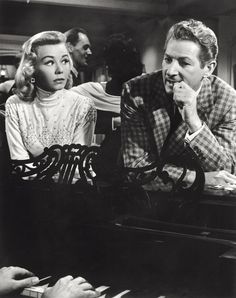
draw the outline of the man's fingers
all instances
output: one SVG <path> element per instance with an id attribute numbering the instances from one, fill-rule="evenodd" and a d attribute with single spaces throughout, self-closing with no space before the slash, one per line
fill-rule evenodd
<path id="1" fill-rule="evenodd" d="M 95 290 L 91 284 L 87 282 L 83 282 L 85 283 L 79 284 L 79 287 L 84 291 L 90 290 L 95 291 Z"/>
<path id="2" fill-rule="evenodd" d="M 178 108 L 182 109 L 185 102 L 186 93 L 187 87 L 188 89 L 190 88 L 187 84 L 182 81 L 174 84 L 173 90 L 174 94 L 173 95 L 173 99 L 175 103 L 178 107 Z"/>
<path id="3" fill-rule="evenodd" d="M 219 185 L 229 185 L 229 183 L 232 187 L 234 185 L 236 188 L 236 176 L 224 170 L 220 171 L 206 172 L 205 174 L 206 180 L 206 184 Z"/>
<path id="4" fill-rule="evenodd" d="M 236 176 L 232 174 L 227 171 L 220 171 L 224 173 L 221 173 L 226 175 L 224 176 L 234 179 L 236 182 Z"/>
<path id="5" fill-rule="evenodd" d="M 68 282 L 73 280 L 73 276 L 69 275 L 64 277 L 63 277 L 58 280 L 57 283 L 59 283 L 63 284 L 68 283 Z"/>
<path id="6" fill-rule="evenodd" d="M 173 87 L 174 94 L 175 93 L 179 91 L 183 91 L 182 90 L 186 89 L 186 90 L 190 88 L 184 81 L 180 81 L 182 82 L 176 82 Z"/>
<path id="7" fill-rule="evenodd" d="M 77 277 L 73 279 L 73 283 L 82 284 L 82 283 L 86 283 L 87 281 L 82 277 Z"/>
<path id="8" fill-rule="evenodd" d="M 15 280 L 14 283 L 14 287 L 15 291 L 17 289 L 23 288 L 30 287 L 37 284 L 39 282 L 39 278 L 37 277 L 28 277 L 30 278 L 26 278 L 21 280 Z"/>
<path id="9" fill-rule="evenodd" d="M 27 274 L 32 276 L 34 274 L 32 272 L 24 268 L 16 266 L 10 268 L 13 268 L 14 272 L 16 272 L 18 274 Z"/>
<path id="10" fill-rule="evenodd" d="M 81 289 L 82 290 L 87 292 L 88 291 L 95 291 L 94 287 L 89 283 L 82 277 L 78 277 L 76 278 L 71 282 L 74 284 L 78 285 Z"/>
<path id="11" fill-rule="evenodd" d="M 224 171 L 220 171 L 216 176 L 217 179 L 221 179 L 224 180 L 225 184 L 226 183 L 236 184 L 236 176 L 229 173 L 230 172 Z"/>
<path id="12" fill-rule="evenodd" d="M 24 268 L 16 266 L 9 266 L 11 267 L 6 267 L 6 269 L 5 270 L 11 273 L 12 278 L 13 277 L 17 275 L 33 276 L 34 274 L 28 270 Z"/>
<path id="13" fill-rule="evenodd" d="M 179 89 L 184 89 L 184 88 L 188 89 L 192 89 L 187 83 L 182 80 L 183 81 L 177 82 L 175 83 L 174 86 L 175 87 Z"/>

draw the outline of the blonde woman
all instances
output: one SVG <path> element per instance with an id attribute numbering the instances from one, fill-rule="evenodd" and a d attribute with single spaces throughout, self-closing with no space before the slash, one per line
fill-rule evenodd
<path id="1" fill-rule="evenodd" d="M 78 143 L 84 145 L 91 145 L 96 119 L 96 112 L 93 102 L 89 99 L 83 96 L 68 90 L 71 86 L 71 73 L 72 62 L 66 46 L 66 39 L 63 33 L 56 31 L 45 31 L 35 35 L 25 42 L 23 46 L 23 54 L 15 77 L 16 85 L 16 89 L 15 94 L 8 99 L 6 103 L 6 132 L 11 158 L 20 160 L 27 159 L 32 156 L 37 156 L 42 153 L 45 147 L 49 147 L 55 144 L 63 145 L 65 144 Z"/>

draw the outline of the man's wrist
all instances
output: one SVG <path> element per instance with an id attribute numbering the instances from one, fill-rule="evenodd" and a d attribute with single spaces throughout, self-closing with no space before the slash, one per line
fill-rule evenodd
<path id="1" fill-rule="evenodd" d="M 186 177 L 185 175 L 184 182 L 186 182 L 188 184 L 192 184 L 194 181 L 196 177 L 196 173 L 194 171 L 188 170 L 187 169 Z"/>
<path id="2" fill-rule="evenodd" d="M 202 125 L 203 125 L 201 120 L 199 118 L 196 122 L 190 125 L 188 123 L 189 133 L 190 134 L 192 134 L 196 132 L 201 129 Z"/>
<path id="3" fill-rule="evenodd" d="M 205 124 L 203 123 L 202 123 L 200 128 L 196 131 L 194 133 L 190 133 L 189 130 L 187 131 L 185 137 L 185 141 L 186 143 L 190 143 L 202 130 Z"/>

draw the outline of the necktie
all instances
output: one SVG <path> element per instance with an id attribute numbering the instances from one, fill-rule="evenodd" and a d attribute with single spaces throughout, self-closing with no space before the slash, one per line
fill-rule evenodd
<path id="1" fill-rule="evenodd" d="M 170 122 L 170 129 L 167 136 L 165 140 L 161 151 L 161 155 L 163 159 L 165 159 L 167 146 L 170 138 L 173 133 L 174 133 L 181 122 L 182 121 L 182 117 L 179 111 L 177 106 L 173 103 L 169 112 Z"/>

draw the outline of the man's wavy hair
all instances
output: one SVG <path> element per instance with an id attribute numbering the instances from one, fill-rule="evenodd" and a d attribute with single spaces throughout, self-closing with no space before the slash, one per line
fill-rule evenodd
<path id="1" fill-rule="evenodd" d="M 24 43 L 22 47 L 23 52 L 21 60 L 15 76 L 16 87 L 15 92 L 21 100 L 28 101 L 33 101 L 35 94 L 35 85 L 33 81 L 35 71 L 35 67 L 37 60 L 37 50 L 39 46 L 48 45 L 54 45 L 62 43 L 66 44 L 66 38 L 64 34 L 58 31 L 43 31 L 33 36 Z M 72 84 L 72 78 L 70 74 L 65 87 L 67 89 L 71 88 Z M 70 60 L 70 65 L 72 66 L 72 61 Z"/>
<path id="2" fill-rule="evenodd" d="M 198 44 L 201 49 L 199 57 L 201 63 L 201 67 L 204 67 L 208 62 L 217 60 L 218 51 L 218 47 L 217 38 L 214 32 L 208 27 L 200 21 L 192 19 L 187 19 L 189 20 L 182 21 L 173 25 L 169 30 L 166 38 L 165 45 L 164 49 L 166 49 L 168 43 L 171 38 L 178 40 L 187 40 L 192 41 Z"/>

